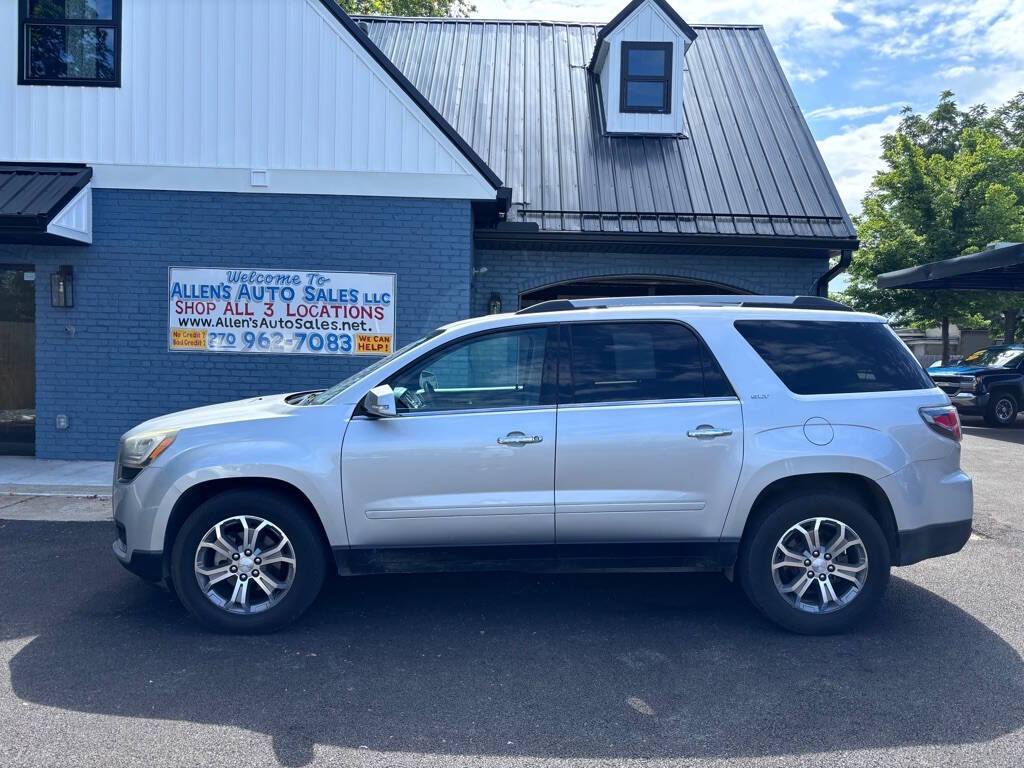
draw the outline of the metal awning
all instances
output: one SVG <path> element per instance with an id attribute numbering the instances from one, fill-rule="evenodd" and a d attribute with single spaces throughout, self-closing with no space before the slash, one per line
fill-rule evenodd
<path id="1" fill-rule="evenodd" d="M 994 243 L 980 252 L 882 274 L 877 277 L 876 285 L 881 288 L 898 288 L 928 290 L 982 290 L 1024 292 L 1024 243 L 1003 243 Z"/>
<path id="2" fill-rule="evenodd" d="M 84 165 L 24 164 L 0 163 L 0 243 L 33 244 L 79 244 L 92 242 L 91 169 Z"/>

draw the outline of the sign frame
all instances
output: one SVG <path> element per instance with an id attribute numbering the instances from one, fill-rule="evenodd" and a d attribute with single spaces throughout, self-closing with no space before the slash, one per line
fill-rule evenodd
<path id="1" fill-rule="evenodd" d="M 386 358 L 390 353 L 341 354 L 327 351 L 316 351 L 301 353 L 293 353 L 256 349 L 244 351 L 219 351 L 208 349 L 173 348 L 171 339 L 172 335 L 170 293 L 173 282 L 172 275 L 175 269 L 187 270 L 206 269 L 226 270 L 233 269 L 246 272 L 262 270 L 252 268 L 197 266 L 199 265 L 178 265 L 172 264 L 167 266 L 167 274 L 165 316 L 167 320 L 165 331 L 165 341 L 168 352 L 176 353 L 183 352 L 196 354 L 249 356 L 254 355 L 273 355 L 283 357 L 331 357 L 337 359 L 360 358 Z M 339 275 L 349 275 L 385 277 L 391 277 L 391 292 L 394 315 L 394 327 L 391 346 L 392 352 L 399 348 L 397 341 L 398 330 L 397 301 L 397 272 L 376 272 L 307 268 L 295 269 L 263 267 L 262 271 L 273 272 L 315 272 Z"/>

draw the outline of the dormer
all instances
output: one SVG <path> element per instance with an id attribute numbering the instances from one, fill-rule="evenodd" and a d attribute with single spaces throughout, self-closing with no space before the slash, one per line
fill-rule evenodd
<path id="1" fill-rule="evenodd" d="M 636 135 L 680 135 L 684 133 L 683 92 L 684 64 L 686 52 L 697 34 L 665 0 L 634 0 L 599 31 L 589 68 L 597 80 L 606 133 Z"/>

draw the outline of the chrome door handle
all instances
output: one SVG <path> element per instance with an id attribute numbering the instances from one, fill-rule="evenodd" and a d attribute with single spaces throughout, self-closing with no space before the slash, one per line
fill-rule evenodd
<path id="1" fill-rule="evenodd" d="M 729 436 L 733 434 L 732 430 L 726 429 L 719 429 L 715 428 L 710 425 L 701 425 L 696 428 L 687 432 L 687 437 L 698 439 L 708 439 Z"/>
<path id="2" fill-rule="evenodd" d="M 542 442 L 543 437 L 539 435 L 529 436 L 521 432 L 511 432 L 504 437 L 499 437 L 496 442 L 501 445 L 519 446 L 538 443 Z"/>

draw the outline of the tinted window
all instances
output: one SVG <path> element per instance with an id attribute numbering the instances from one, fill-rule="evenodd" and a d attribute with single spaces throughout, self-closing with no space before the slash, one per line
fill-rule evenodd
<path id="1" fill-rule="evenodd" d="M 636 81 L 627 81 L 626 86 L 626 104 L 633 108 L 652 108 L 662 109 L 665 103 L 665 93 L 666 83 L 662 82 Z"/>
<path id="2" fill-rule="evenodd" d="M 666 67 L 666 50 L 659 48 L 655 49 L 645 48 L 627 48 L 626 64 L 628 76 L 656 76 L 661 77 L 665 75 Z"/>
<path id="3" fill-rule="evenodd" d="M 704 381 L 704 397 L 734 397 L 735 393 L 707 346 L 702 341 L 701 346 L 701 352 Z"/>
<path id="4" fill-rule="evenodd" d="M 571 325 L 571 372 L 575 401 L 580 403 L 595 402 L 672 399 L 704 397 L 704 388 L 701 360 L 701 345 L 695 335 L 684 326 L 676 323 L 593 323 Z"/>
<path id="5" fill-rule="evenodd" d="M 930 389 L 933 384 L 918 362 L 885 323 L 873 322 L 786 321 L 737 321 L 734 325 L 791 392 L 804 395 Z"/>
<path id="6" fill-rule="evenodd" d="M 549 331 L 545 326 L 476 336 L 449 346 L 415 363 L 388 381 L 397 394 L 399 411 L 434 411 L 536 406 L 542 403 L 542 389 Z M 412 398 L 400 396 L 406 389 L 414 393 Z"/>

